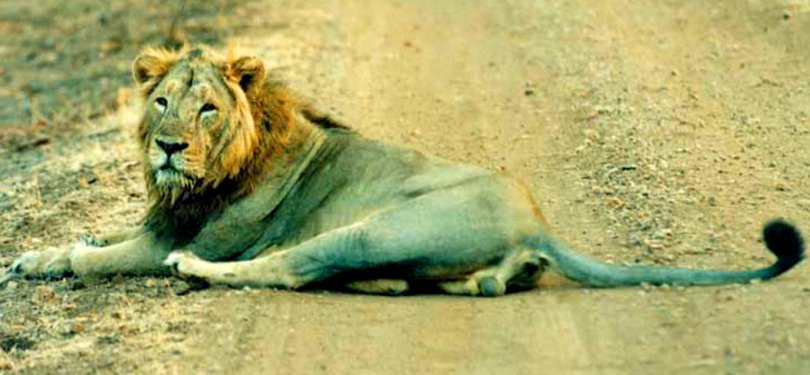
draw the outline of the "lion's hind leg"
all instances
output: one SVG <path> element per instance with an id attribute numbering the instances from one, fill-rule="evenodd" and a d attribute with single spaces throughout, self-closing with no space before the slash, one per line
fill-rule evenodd
<path id="1" fill-rule="evenodd" d="M 528 289 L 540 275 L 545 267 L 543 262 L 535 250 L 517 250 L 510 253 L 497 265 L 477 271 L 464 280 L 446 281 L 437 284 L 440 290 L 449 294 L 493 297 L 505 294 L 508 289 Z"/>
<path id="2" fill-rule="evenodd" d="M 287 250 L 269 256 L 247 261 L 233 262 L 209 262 L 199 258 L 190 251 L 177 251 L 172 253 L 164 263 L 174 268 L 179 275 L 202 279 L 210 283 L 235 287 L 251 286 L 262 287 L 296 288 L 304 285 L 288 267 L 284 259 L 291 254 Z M 441 291 L 448 294 L 474 296 L 500 296 L 506 293 L 507 289 L 528 289 L 540 275 L 546 266 L 534 250 L 518 250 L 510 253 L 498 264 L 475 272 L 466 279 L 436 282 L 435 286 Z M 410 291 L 410 282 L 402 279 L 375 279 L 346 282 L 343 286 L 350 291 L 371 294 L 399 295 Z"/>

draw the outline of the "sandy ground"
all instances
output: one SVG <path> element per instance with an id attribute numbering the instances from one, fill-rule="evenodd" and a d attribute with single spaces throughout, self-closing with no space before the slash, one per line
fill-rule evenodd
<path id="1" fill-rule="evenodd" d="M 806 149 L 810 135 L 810 2 L 794 0 L 762 1 L 331 1 L 286 1 L 220 2 L 168 12 L 154 1 L 128 12 L 129 1 L 114 6 L 78 1 L 54 21 L 54 9 L 0 1 L 0 30 L 7 34 L 0 46 L 0 263 L 7 264 L 22 251 L 69 243 L 82 232 L 115 229 L 137 222 L 145 200 L 131 135 L 128 65 L 141 45 L 206 41 L 220 47 L 233 42 L 263 57 L 279 76 L 369 137 L 403 144 L 444 157 L 506 171 L 530 185 L 557 233 L 585 253 L 611 262 L 736 269 L 763 265 L 772 260 L 760 241 L 760 225 L 771 217 L 784 217 L 810 229 L 810 153 Z M 15 282 L 0 292 L 0 372 L 39 373 L 379 373 L 506 374 L 569 373 L 810 374 L 810 268 L 804 265 L 774 282 L 728 287 L 590 290 L 566 283 L 491 300 L 437 296 L 384 297 L 323 293 L 214 289 L 191 292 L 183 282 L 172 279 L 120 278 L 99 281 Z"/>

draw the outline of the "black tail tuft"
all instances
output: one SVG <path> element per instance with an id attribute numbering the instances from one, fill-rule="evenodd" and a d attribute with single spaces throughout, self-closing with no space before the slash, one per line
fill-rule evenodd
<path id="1" fill-rule="evenodd" d="M 782 262 L 793 264 L 797 263 L 804 258 L 804 240 L 796 227 L 789 223 L 781 219 L 776 219 L 766 224 L 763 229 L 763 235 L 767 248 Z"/>

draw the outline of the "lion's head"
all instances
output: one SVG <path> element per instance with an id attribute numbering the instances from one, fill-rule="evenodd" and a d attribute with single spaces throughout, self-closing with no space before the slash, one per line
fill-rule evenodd
<path id="1" fill-rule="evenodd" d="M 205 47 L 175 51 L 147 48 L 134 60 L 132 68 L 134 79 L 139 88 L 144 104 L 138 131 L 147 190 L 152 201 L 145 220 L 146 226 L 158 233 L 188 239 L 204 223 L 206 215 L 232 200 L 252 192 L 267 172 L 285 164 L 280 156 L 295 152 L 297 144 L 304 142 L 312 128 L 302 124 L 309 123 L 319 128 L 347 128 L 342 124 L 314 108 L 309 102 L 301 100 L 282 83 L 268 78 L 263 62 L 255 57 L 237 57 L 232 53 L 222 56 Z"/>
<path id="2" fill-rule="evenodd" d="M 144 100 L 143 115 L 139 130 L 147 185 L 162 198 L 172 203 L 185 194 L 198 192 L 215 187 L 225 180 L 237 178 L 260 145 L 262 114 L 253 110 L 261 100 L 266 71 L 261 60 L 254 57 L 229 58 L 221 56 L 206 48 L 176 50 L 146 49 L 132 63 L 133 76 Z"/>

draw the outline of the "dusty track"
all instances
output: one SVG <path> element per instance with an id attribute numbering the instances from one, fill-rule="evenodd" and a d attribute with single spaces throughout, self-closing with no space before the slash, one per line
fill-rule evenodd
<path id="1" fill-rule="evenodd" d="M 235 41 L 263 57 L 290 83 L 369 137 L 400 143 L 448 158 L 504 170 L 531 185 L 557 233 L 590 255 L 618 263 L 643 263 L 722 268 L 752 267 L 771 261 L 759 239 L 759 227 L 768 217 L 785 216 L 809 231 L 810 123 L 810 5 L 804 2 L 606 1 L 501 1 L 488 3 L 459 1 L 313 1 L 252 2 L 236 9 L 236 17 L 247 25 Z M 41 307 L 33 285 L 0 292 L 12 332 L 30 332 L 22 314 L 36 315 L 56 331 L 83 321 L 81 333 L 36 336 L 43 340 L 28 351 L 5 354 L 11 367 L 26 372 L 99 371 L 262 373 L 446 373 L 450 374 L 615 373 L 809 373 L 810 365 L 810 268 L 805 265 L 775 282 L 754 285 L 688 289 L 650 288 L 586 290 L 567 284 L 495 299 L 419 296 L 400 298 L 259 290 L 241 291 L 214 289 L 176 297 L 163 281 L 137 279 L 94 285 L 77 291 L 55 284 L 58 301 L 80 304 L 78 312 L 61 319 L 60 305 Z M 104 219 L 103 200 L 88 204 L 100 227 L 119 227 L 125 219 Z M 112 209 L 131 218 L 140 213 L 137 202 L 115 202 Z M 60 158 L 85 142 L 66 143 L 49 157 Z M 8 307 L 33 298 L 33 307 Z M 136 180 L 137 168 L 120 174 Z M 118 135 L 110 141 L 124 144 L 129 138 Z M 102 180 L 99 189 L 119 182 Z"/>

